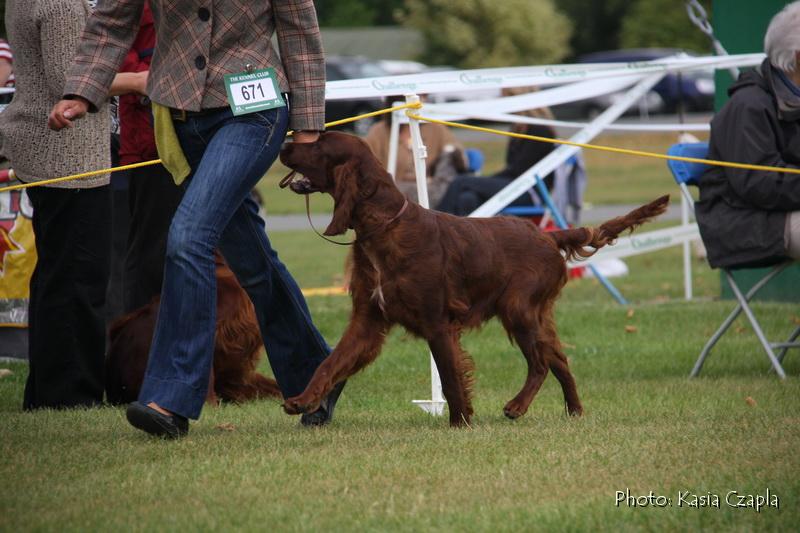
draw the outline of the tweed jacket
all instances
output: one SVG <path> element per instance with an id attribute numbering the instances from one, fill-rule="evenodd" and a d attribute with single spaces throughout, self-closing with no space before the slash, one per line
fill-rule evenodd
<path id="1" fill-rule="evenodd" d="M 313 0 L 150 0 L 156 27 L 156 43 L 146 92 L 152 101 L 172 108 L 191 111 L 228 106 L 223 75 L 244 72 L 249 64 L 255 69 L 271 67 L 276 70 L 281 90 L 290 93 L 290 128 L 324 130 L 325 64 Z M 113 0 L 99 3 L 85 29 L 64 89 L 64 97 L 81 96 L 97 107 L 104 100 L 114 77 L 137 33 L 144 0 Z M 270 41 L 276 33 L 279 54 Z"/>

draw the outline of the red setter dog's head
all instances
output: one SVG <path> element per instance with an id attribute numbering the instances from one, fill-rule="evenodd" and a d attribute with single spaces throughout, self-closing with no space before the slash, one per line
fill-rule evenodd
<path id="1" fill-rule="evenodd" d="M 363 140 L 355 136 L 338 132 L 323 132 L 318 141 L 311 143 L 288 143 L 280 153 L 281 163 L 304 176 L 291 182 L 290 189 L 299 194 L 308 194 L 316 192 L 328 193 L 335 199 L 333 219 L 324 233 L 328 236 L 342 234 L 352 227 L 353 211 L 359 199 L 371 198 L 382 187 L 394 187 L 391 177 L 372 154 L 371 150 Z"/>

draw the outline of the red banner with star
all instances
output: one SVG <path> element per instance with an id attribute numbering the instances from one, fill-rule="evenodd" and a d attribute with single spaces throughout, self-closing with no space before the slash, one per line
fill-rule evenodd
<path id="1" fill-rule="evenodd" d="M 37 259 L 31 218 L 33 209 L 24 189 L 14 191 L 0 192 L 0 326 L 23 327 L 27 325 L 27 306 L 29 295 L 29 282 Z M 0 170 L 0 186 L 9 184 L 8 170 Z"/>

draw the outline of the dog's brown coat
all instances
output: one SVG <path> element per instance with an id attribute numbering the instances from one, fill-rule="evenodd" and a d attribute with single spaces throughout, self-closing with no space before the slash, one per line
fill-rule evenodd
<path id="1" fill-rule="evenodd" d="M 518 344 L 527 362 L 528 376 L 520 392 L 504 406 L 505 415 L 514 419 L 524 414 L 550 370 L 561 384 L 568 413 L 578 415 L 583 411 L 571 372 L 557 335 L 553 314 L 554 303 L 567 278 L 565 257 L 588 256 L 624 232 L 665 211 L 668 195 L 596 228 L 582 228 L 544 233 L 526 220 L 508 217 L 482 219 L 457 217 L 428 210 L 413 203 L 395 220 L 406 200 L 362 140 L 347 134 L 327 132 L 316 143 L 286 145 L 280 156 L 284 164 L 306 176 L 291 186 L 298 193 L 327 192 L 335 198 L 333 219 L 324 234 L 338 235 L 353 227 L 358 238 L 353 250 L 353 270 L 350 288 L 353 304 L 350 323 L 333 353 L 321 364 L 303 394 L 285 401 L 284 408 L 290 414 L 314 411 L 333 386 L 368 365 L 377 357 L 389 328 L 398 322 L 412 333 L 427 340 L 440 374 L 452 426 L 468 424 L 473 411 L 470 399 L 474 363 L 458 342 L 463 330 L 476 327 L 497 315 L 511 339 Z"/>
<path id="2" fill-rule="evenodd" d="M 281 398 L 281 393 L 275 381 L 257 372 L 256 367 L 262 353 L 262 341 L 251 301 L 221 257 L 217 254 L 216 263 L 217 293 L 216 327 L 213 364 L 206 402 L 217 403 L 220 399 L 231 402 L 239 402 L 268 397 Z M 115 404 L 132 402 L 137 399 L 144 375 L 157 315 L 159 300 L 155 299 L 151 303 L 123 316 L 112 324 L 109 336 L 110 344 L 106 362 L 106 391 L 108 401 Z"/>

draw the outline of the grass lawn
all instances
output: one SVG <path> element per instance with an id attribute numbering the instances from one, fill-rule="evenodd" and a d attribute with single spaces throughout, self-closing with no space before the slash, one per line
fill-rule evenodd
<path id="1" fill-rule="evenodd" d="M 430 417 L 409 402 L 429 397 L 429 363 L 425 345 L 396 328 L 379 360 L 347 385 L 331 427 L 304 430 L 273 401 L 206 408 L 187 438 L 175 443 L 154 440 L 128 427 L 121 408 L 20 413 L 25 366 L 7 365 L 15 374 L 0 381 L 0 530 L 97 530 L 410 531 L 657 530 L 795 530 L 800 519 L 800 418 L 800 358 L 790 353 L 785 383 L 767 373 L 767 361 L 742 321 L 714 350 L 699 380 L 686 379 L 699 350 L 731 305 L 714 299 L 719 290 L 718 274 L 695 262 L 696 302 L 682 302 L 680 251 L 675 249 L 628 260 L 631 274 L 614 282 L 634 304 L 621 308 L 592 279 L 569 282 L 557 308 L 557 320 L 586 412 L 580 420 L 565 417 L 558 383 L 549 376 L 527 415 L 513 422 L 503 418 L 502 407 L 524 381 L 524 360 L 495 321 L 463 340 L 476 362 L 475 418 L 472 429 L 451 430 L 443 418 Z M 325 286 L 339 279 L 344 251 L 305 231 L 275 234 L 272 239 L 303 287 Z M 316 322 L 330 342 L 336 342 L 348 318 L 349 300 L 344 297 L 313 297 L 308 300 Z M 756 304 L 768 333 L 781 334 L 798 321 L 796 304 Z M 763 496 L 767 488 L 779 497 L 780 508 L 732 508 L 724 502 L 728 491 Z M 671 507 L 615 506 L 616 491 L 629 491 L 634 496 L 653 494 L 671 499 Z M 696 495 L 719 494 L 720 507 L 694 508 L 678 500 L 687 490 Z"/>

